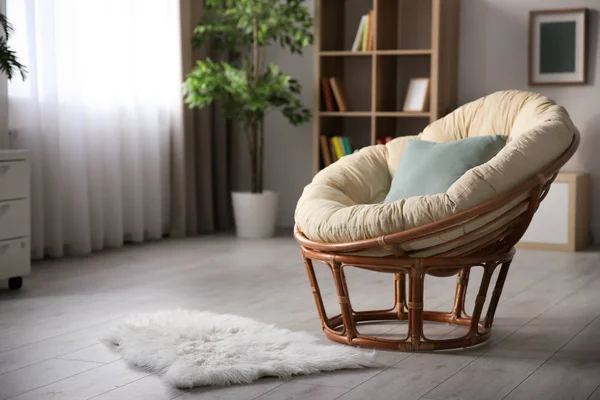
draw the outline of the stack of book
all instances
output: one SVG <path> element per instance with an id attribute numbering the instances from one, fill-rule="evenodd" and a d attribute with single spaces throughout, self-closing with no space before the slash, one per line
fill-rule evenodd
<path id="1" fill-rule="evenodd" d="M 321 88 L 323 99 L 323 103 L 325 106 L 325 110 L 329 112 L 334 111 L 339 111 L 344 112 L 350 109 L 347 92 L 340 79 L 333 77 L 321 77 Z"/>
<path id="2" fill-rule="evenodd" d="M 324 135 L 320 135 L 320 144 L 321 156 L 324 167 L 328 166 L 334 162 L 338 160 L 344 156 L 352 153 L 352 148 L 350 144 L 349 138 L 344 136 L 335 136 L 329 137 Z"/>
<path id="3" fill-rule="evenodd" d="M 371 9 L 368 14 L 362 16 L 358 27 L 352 47 L 352 51 L 369 51 L 373 50 L 373 35 L 375 27 L 374 13 Z"/>

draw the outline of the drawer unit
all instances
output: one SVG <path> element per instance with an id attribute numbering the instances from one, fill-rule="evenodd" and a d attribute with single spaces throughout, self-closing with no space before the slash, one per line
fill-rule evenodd
<path id="1" fill-rule="evenodd" d="M 27 275 L 30 271 L 30 242 L 29 238 L 0 241 L 0 269 L 6 278 Z"/>
<path id="2" fill-rule="evenodd" d="M 29 167 L 27 162 L 23 161 L 0 161 L 0 201 L 3 200 L 25 198 L 29 197 Z"/>
<path id="3" fill-rule="evenodd" d="M 26 198 L 21 200 L 7 201 L 0 201 L 0 240 L 11 239 L 29 236 L 30 226 L 29 216 L 30 212 L 29 207 L 29 202 Z"/>
<path id="4" fill-rule="evenodd" d="M 30 270 L 30 229 L 31 224 L 30 197 L 30 171 L 29 152 L 21 150 L 0 150 L 0 280 L 8 279 L 8 286 L 12 289 L 19 289 L 22 284 L 22 276 L 29 274 Z M 2 291 L 4 285 L 0 285 Z"/>

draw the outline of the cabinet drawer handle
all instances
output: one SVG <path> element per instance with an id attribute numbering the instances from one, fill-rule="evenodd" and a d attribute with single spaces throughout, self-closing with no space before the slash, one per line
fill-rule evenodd
<path id="1" fill-rule="evenodd" d="M 0 175 L 5 175 L 8 171 L 10 169 L 10 165 L 3 165 L 1 166 L 0 167 Z"/>
<path id="2" fill-rule="evenodd" d="M 10 244 L 2 244 L 4 245 L 0 245 L 0 254 L 2 254 L 6 252 L 10 247 Z"/>

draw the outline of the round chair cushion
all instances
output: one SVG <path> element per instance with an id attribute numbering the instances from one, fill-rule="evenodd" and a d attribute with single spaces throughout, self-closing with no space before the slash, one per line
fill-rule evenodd
<path id="1" fill-rule="evenodd" d="M 298 228 L 309 240 L 329 243 L 350 242 L 382 236 L 429 224 L 477 206 L 517 186 L 533 176 L 562 154 L 571 144 L 576 130 L 566 110 L 549 99 L 538 94 L 521 91 L 500 91 L 464 105 L 445 117 L 432 123 L 416 136 L 400 137 L 386 144 L 367 147 L 357 153 L 346 156 L 319 172 L 305 188 L 296 208 L 295 221 Z M 476 136 L 493 135 L 509 135 L 508 144 L 488 162 L 468 171 L 449 188 L 446 193 L 408 198 L 386 204 L 382 202 L 389 190 L 393 175 L 409 140 L 421 140 L 447 142 Z M 455 239 L 462 232 L 455 232 L 433 239 L 439 243 Z M 426 247 L 432 243 L 416 243 L 410 250 Z M 506 208 L 515 207 L 518 199 L 512 204 L 508 204 Z M 521 213 L 525 209 L 516 209 L 514 215 Z M 453 246 L 461 245 L 454 240 Z M 418 254 L 426 257 L 432 254 Z"/>

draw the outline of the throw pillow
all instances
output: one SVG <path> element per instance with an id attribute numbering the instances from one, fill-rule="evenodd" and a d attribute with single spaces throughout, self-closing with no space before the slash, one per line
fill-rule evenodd
<path id="1" fill-rule="evenodd" d="M 443 193 L 468 170 L 485 163 L 494 157 L 506 144 L 507 136 L 497 135 L 490 135 L 468 138 L 450 142 L 441 143 L 418 140 L 413 140 L 408 142 L 393 178 L 390 190 L 384 202 L 388 203 L 415 196 L 430 195 Z"/>

